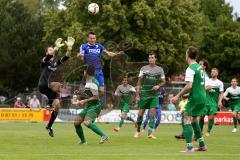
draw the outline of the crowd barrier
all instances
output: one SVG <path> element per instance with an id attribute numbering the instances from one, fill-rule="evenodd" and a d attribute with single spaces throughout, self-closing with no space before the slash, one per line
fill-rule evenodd
<path id="1" fill-rule="evenodd" d="M 0 111 L 0 121 L 37 121 L 41 122 L 50 120 L 51 115 L 51 111 L 44 109 L 28 109 L 8 108 L 1 108 Z M 74 120 L 78 115 L 81 111 L 83 109 L 61 109 L 59 114 L 56 120 L 56 122 L 73 122 Z M 179 124 L 181 121 L 181 115 L 179 111 L 162 111 L 161 118 L 161 123 L 172 124 Z M 96 122 L 111 123 L 115 123 L 119 122 L 120 118 L 120 110 L 112 110 L 108 112 L 103 112 L 106 114 L 101 114 L 96 120 Z M 233 124 L 232 113 L 230 112 L 219 112 L 215 117 L 215 124 Z M 131 111 L 128 113 L 128 117 L 129 116 L 136 120 L 137 116 L 138 110 L 129 110 Z M 208 122 L 208 118 L 206 115 L 205 120 L 205 122 Z M 146 117 L 146 115 L 144 115 L 144 120 Z"/>

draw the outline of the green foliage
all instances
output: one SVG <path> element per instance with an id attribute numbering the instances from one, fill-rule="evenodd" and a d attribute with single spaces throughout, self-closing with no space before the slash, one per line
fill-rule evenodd
<path id="1" fill-rule="evenodd" d="M 232 9 L 229 4 L 225 4 L 223 0 L 202 0 L 202 10 L 205 15 L 203 23 L 202 32 L 202 38 L 200 50 L 201 50 L 201 57 L 209 60 L 211 67 L 216 67 L 220 69 L 220 73 L 221 79 L 225 81 L 229 81 L 232 77 L 237 76 L 235 77 L 240 77 L 239 73 L 240 65 L 239 67 L 240 59 L 239 61 L 240 55 L 240 33 L 239 26 L 240 28 L 240 23 L 232 19 Z"/>
<path id="2" fill-rule="evenodd" d="M 145 1 L 147 0 L 131 1 L 115 0 L 110 2 L 106 0 L 96 1 L 100 6 L 100 13 L 96 15 L 92 15 L 87 12 L 88 0 L 70 0 L 65 2 L 67 9 L 62 11 L 58 10 L 52 10 L 45 13 L 45 24 L 44 28 L 45 34 L 44 41 L 51 41 L 59 36 L 67 37 L 68 35 L 73 36 L 76 38 L 75 50 L 77 51 L 81 43 L 85 42 L 87 32 L 92 31 L 96 32 L 98 37 L 98 41 L 104 44 L 106 48 L 114 51 L 121 50 L 121 48 L 107 48 L 113 44 L 119 44 L 123 42 L 132 43 L 132 48 L 126 51 L 129 57 L 134 61 L 139 61 L 146 60 L 146 53 L 153 51 L 157 53 L 159 58 L 159 62 L 167 65 L 170 69 L 169 74 L 182 71 L 184 67 L 184 55 L 186 48 L 190 45 L 196 44 L 196 35 L 199 31 L 198 27 L 201 23 L 201 14 L 199 11 L 199 0 L 167 0 Z"/>
<path id="3" fill-rule="evenodd" d="M 39 72 L 39 59 L 41 47 L 40 43 L 42 38 L 42 23 L 33 18 L 26 8 L 21 4 L 17 2 L 8 0 L 1 0 L 0 3 L 0 41 L 1 46 L 0 49 L 0 60 L 1 58 L 0 69 L 1 75 L 0 80 L 1 94 L 8 93 L 14 93 L 14 91 L 20 91 L 25 89 L 25 87 L 32 87 L 36 86 L 36 80 L 38 76 Z"/>
<path id="4" fill-rule="evenodd" d="M 42 56 L 44 44 L 52 45 L 57 38 L 61 37 L 65 39 L 68 36 L 73 36 L 76 40 L 73 52 L 70 61 L 59 70 L 61 80 L 81 80 L 80 74 L 83 72 L 75 57 L 81 43 L 86 42 L 86 36 L 89 31 L 93 31 L 97 33 L 98 41 L 103 44 L 109 51 L 115 51 L 124 50 L 131 62 L 142 62 L 147 60 L 147 53 L 152 51 L 157 53 L 158 57 L 158 63 L 162 64 L 168 68 L 168 75 L 184 72 L 186 66 L 184 54 L 187 48 L 191 45 L 200 48 L 200 58 L 208 59 L 212 67 L 219 67 L 221 79 L 226 81 L 235 76 L 240 77 L 239 73 L 240 67 L 240 22 L 233 20 L 232 9 L 224 0 L 119 0 L 94 0 L 100 5 L 100 10 L 99 14 L 95 15 L 88 13 L 87 8 L 88 4 L 93 1 L 85 0 L 1 0 L 0 3 L 0 56 L 1 60 L 0 67 L 1 76 L 0 79 L 0 94 L 8 92 L 22 91 L 26 87 L 36 87 L 39 74 L 39 63 Z M 107 65 L 110 63 L 110 58 L 104 58 L 106 82 L 110 76 Z M 65 50 L 61 49 L 58 57 L 64 54 Z M 64 4 L 66 9 L 59 8 L 60 3 Z"/>

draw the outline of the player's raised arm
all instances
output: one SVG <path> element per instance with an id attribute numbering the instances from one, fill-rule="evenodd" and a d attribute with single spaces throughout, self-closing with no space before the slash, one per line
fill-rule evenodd
<path id="1" fill-rule="evenodd" d="M 118 54 L 110 51 L 105 50 L 104 53 L 109 56 L 112 57 Z"/>
<path id="2" fill-rule="evenodd" d="M 63 56 L 60 60 L 59 62 L 58 60 L 58 65 L 62 64 L 69 59 L 69 57 L 71 53 L 72 48 L 75 42 L 75 39 L 72 37 L 68 37 L 67 41 L 65 41 L 65 43 L 67 46 L 67 51 L 65 55 L 66 56 Z"/>
<path id="3" fill-rule="evenodd" d="M 85 50 L 84 49 L 84 45 L 82 45 L 81 44 L 79 53 L 77 53 L 77 58 L 79 61 L 83 61 L 84 59 Z"/>
<path id="4" fill-rule="evenodd" d="M 59 38 L 55 41 L 55 45 L 54 50 L 56 51 L 60 50 L 58 49 L 62 47 L 66 44 L 62 43 L 63 39 L 61 38 Z"/>
<path id="5" fill-rule="evenodd" d="M 104 53 L 108 56 L 113 57 L 117 55 L 125 53 L 123 51 L 117 52 L 117 53 L 105 50 L 104 49 Z"/>

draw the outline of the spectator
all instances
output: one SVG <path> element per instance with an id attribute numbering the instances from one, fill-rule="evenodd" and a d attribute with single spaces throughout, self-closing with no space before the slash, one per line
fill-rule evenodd
<path id="1" fill-rule="evenodd" d="M 169 99 L 169 103 L 167 107 L 169 111 L 176 111 L 176 105 L 170 100 L 175 96 L 173 94 L 169 94 L 168 99 Z"/>
<path id="2" fill-rule="evenodd" d="M 77 97 L 77 95 L 73 95 L 73 98 L 71 100 L 72 106 L 73 108 L 77 108 L 79 103 L 79 101 Z"/>
<path id="3" fill-rule="evenodd" d="M 22 108 L 26 107 L 24 103 L 22 102 L 20 97 L 17 97 L 17 99 L 14 105 L 14 108 Z"/>
<path id="4" fill-rule="evenodd" d="M 39 101 L 37 97 L 35 96 L 37 95 L 33 95 L 33 97 L 29 102 L 29 104 L 30 108 L 34 109 L 38 109 L 41 108 L 40 102 Z"/>

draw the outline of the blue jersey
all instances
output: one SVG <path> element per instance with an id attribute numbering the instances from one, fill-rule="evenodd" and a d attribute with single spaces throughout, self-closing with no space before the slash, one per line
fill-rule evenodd
<path id="1" fill-rule="evenodd" d="M 94 65 L 96 70 L 100 71 L 102 70 L 101 57 L 103 53 L 105 50 L 104 46 L 98 43 L 93 44 L 95 45 L 90 45 L 89 43 L 85 43 L 80 46 L 80 54 L 81 52 L 84 56 L 84 58 L 85 64 L 92 65 Z"/>

